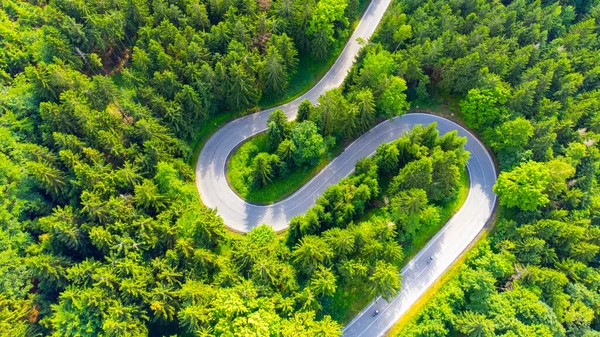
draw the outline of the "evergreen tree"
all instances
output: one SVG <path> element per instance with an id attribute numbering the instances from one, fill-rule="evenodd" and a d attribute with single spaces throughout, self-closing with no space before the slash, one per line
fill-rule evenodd
<path id="1" fill-rule="evenodd" d="M 252 160 L 251 171 L 252 181 L 254 186 L 258 188 L 263 187 L 267 185 L 272 181 L 273 175 L 273 155 L 269 155 L 268 153 L 260 153 Z"/>
<path id="2" fill-rule="evenodd" d="M 285 67 L 287 71 L 289 76 L 293 75 L 295 73 L 298 62 L 298 52 L 292 40 L 285 32 L 280 35 L 272 35 L 269 41 L 269 45 L 276 47 L 278 53 L 284 61 Z"/>
<path id="3" fill-rule="evenodd" d="M 288 76 L 283 58 L 279 54 L 277 50 L 274 46 L 268 47 L 264 70 L 265 92 L 277 96 L 281 95 L 285 90 L 288 84 Z"/>
<path id="4" fill-rule="evenodd" d="M 305 99 L 300 104 L 298 108 L 296 119 L 297 122 L 302 122 L 309 119 L 310 118 L 313 107 L 311 100 Z"/>
<path id="5" fill-rule="evenodd" d="M 369 88 L 365 88 L 355 93 L 351 96 L 351 100 L 356 104 L 358 111 L 358 130 L 361 134 L 365 132 L 372 127 L 375 122 L 375 107 L 374 98 L 372 92 Z"/>
<path id="6" fill-rule="evenodd" d="M 370 287 L 372 295 L 379 295 L 389 301 L 396 295 L 400 288 L 400 283 L 401 277 L 396 268 L 392 265 L 382 261 L 378 261 L 371 276 L 369 278 Z"/>
<path id="7" fill-rule="evenodd" d="M 289 139 L 287 139 L 282 141 L 279 145 L 277 149 L 277 154 L 281 161 L 286 163 L 288 165 L 288 169 L 292 167 L 294 162 L 294 154 L 296 150 L 296 148 L 293 141 Z"/>
<path id="8" fill-rule="evenodd" d="M 236 64 L 232 64 L 229 69 L 227 79 L 227 102 L 230 107 L 237 110 L 247 108 L 253 106 L 257 103 L 260 96 L 255 84 L 250 76 L 245 71 L 242 66 Z"/>

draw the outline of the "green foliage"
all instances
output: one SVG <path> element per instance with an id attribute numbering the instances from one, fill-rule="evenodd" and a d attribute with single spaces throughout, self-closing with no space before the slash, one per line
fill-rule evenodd
<path id="1" fill-rule="evenodd" d="M 340 326 L 324 315 L 310 311 L 299 313 L 292 293 L 298 289 L 292 265 L 263 259 L 248 267 L 233 264 L 232 253 L 220 255 L 229 243 L 221 218 L 198 202 L 192 171 L 183 161 L 190 153 L 183 140 L 192 138 L 195 129 L 226 109 L 241 110 L 255 107 L 263 91 L 280 96 L 298 64 L 297 46 L 308 27 L 302 27 L 301 5 L 310 15 L 317 3 L 291 3 L 290 16 L 257 6 L 255 2 L 224 3 L 189 1 L 173 3 L 161 1 L 74 2 L 31 3 L 8 0 L 0 6 L 0 28 L 3 37 L 0 43 L 0 186 L 0 247 L 0 335 L 132 335 L 160 334 L 166 330 L 176 334 L 255 335 L 339 335 Z M 294 146 L 287 121 L 278 133 L 282 140 L 273 145 L 274 152 L 287 143 L 283 162 L 269 155 L 272 176 L 282 174 L 294 161 Z M 253 166 L 257 182 L 266 183 L 270 179 L 268 165 L 258 165 L 262 155 Z M 334 39 L 343 38 L 347 27 L 336 26 Z M 274 291 L 262 294 L 262 288 L 272 286 Z M 290 258 L 276 252 L 274 258 Z M 334 24 L 348 21 L 342 16 Z M 252 282 L 261 288 L 260 296 Z"/>
<path id="2" fill-rule="evenodd" d="M 412 161 L 405 165 L 394 178 L 390 186 L 391 191 L 396 192 L 405 189 L 419 188 L 425 186 L 429 186 L 432 182 L 432 176 L 433 170 L 431 158 L 425 157 L 418 160 Z"/>
<path id="3" fill-rule="evenodd" d="M 236 64 L 233 64 L 230 69 L 227 75 L 227 81 L 226 85 L 227 95 L 227 103 L 232 109 L 237 110 L 250 107 L 256 104 L 260 97 L 254 83 L 253 84 L 251 78 L 242 67 Z M 273 90 L 275 90 L 275 84 L 273 84 Z"/>
<path id="4" fill-rule="evenodd" d="M 298 123 L 285 121 L 285 116 L 281 111 L 283 118 L 270 119 L 273 126 L 277 120 L 285 123 L 283 127 L 271 128 L 271 135 L 269 132 L 252 137 L 247 141 L 243 143 L 233 152 L 228 161 L 227 168 L 227 177 L 234 191 L 242 197 L 251 202 L 262 204 L 269 204 L 282 199 L 291 194 L 307 182 L 324 167 L 338 152 L 340 147 L 326 147 L 321 155 L 314 163 L 301 166 L 296 165 L 295 160 L 297 149 L 291 137 L 292 128 Z M 259 154 L 269 157 L 272 170 L 271 178 L 267 185 L 255 185 L 252 168 L 253 160 Z M 280 137 L 285 137 L 272 152 L 269 143 L 273 138 L 279 141 Z M 286 130 L 282 135 L 278 132 L 282 129 Z"/>
<path id="5" fill-rule="evenodd" d="M 439 219 L 439 214 L 436 208 L 428 203 L 427 195 L 425 191 L 420 189 L 412 189 L 398 193 L 391 201 L 390 204 L 391 219 L 397 223 L 402 223 L 403 234 L 408 238 L 414 237 L 422 226 L 436 226 Z"/>
<path id="6" fill-rule="evenodd" d="M 349 126 L 347 125 L 340 125 L 340 123 L 346 119 L 345 116 L 349 113 L 350 109 L 349 103 L 342 93 L 341 89 L 334 89 L 326 92 L 319 97 L 319 107 L 318 105 L 319 112 L 318 121 L 321 132 L 325 137 L 341 135 L 344 131 L 344 129 L 352 126 L 352 121 Z"/>
<path id="7" fill-rule="evenodd" d="M 221 218 L 198 202 L 191 168 L 182 161 L 191 154 L 185 144 L 211 117 L 254 108 L 264 93 L 283 96 L 301 59 L 324 58 L 345 39 L 357 1 L 199 1 L 31 2 L 5 0 L 0 8 L 0 215 L 0 335 L 141 335 L 171 333 L 195 335 L 290 336 L 339 336 L 341 326 L 326 314 L 344 315 L 333 302 L 349 293 L 392 296 L 400 287 L 398 271 L 405 248 L 440 224 L 440 210 L 456 194 L 459 173 L 467 161 L 463 139 L 452 133 L 439 137 L 434 128 L 419 128 L 357 163 L 356 173 L 327 190 L 311 211 L 292 220 L 287 236 L 280 238 L 268 227 L 259 227 L 244 238 L 226 234 Z M 279 116 L 269 125 L 270 153 L 248 150 L 257 163 L 243 163 L 262 186 L 287 175 L 299 185 L 298 166 L 319 162 L 326 143 L 339 143 L 360 136 L 380 118 L 404 113 L 410 100 L 441 94 L 457 95 L 465 123 L 478 130 L 496 155 L 502 170 L 496 188 L 502 211 L 496 234 L 473 251 L 467 266 L 402 335 L 592 336 L 598 334 L 598 233 L 600 200 L 598 196 L 599 70 L 599 5 L 593 1 L 567 3 L 527 1 L 480 3 L 402 1 L 392 4 L 372 42 L 363 50 L 343 87 L 325 94 L 318 108 L 302 103 L 294 128 Z M 391 203 L 366 222 L 360 217 L 387 198 Z"/>
<path id="8" fill-rule="evenodd" d="M 408 111 L 409 105 L 406 99 L 406 94 L 404 93 L 407 89 L 405 80 L 396 76 L 392 76 L 386 80 L 385 88 L 378 100 L 383 117 L 384 116 L 389 118 L 401 115 L 407 111 Z"/>
<path id="9" fill-rule="evenodd" d="M 296 149 L 293 157 L 295 164 L 299 166 L 308 165 L 314 165 L 325 150 L 325 148 L 322 136 L 318 134 L 316 125 L 310 121 L 304 121 L 304 122 L 294 125 L 291 138 Z"/>
<path id="10" fill-rule="evenodd" d="M 274 46 L 270 46 L 266 56 L 266 61 L 264 69 L 265 89 L 265 93 L 277 96 L 283 94 L 288 84 L 286 70 L 286 66 L 282 57 Z"/>
<path id="11" fill-rule="evenodd" d="M 291 219 L 287 239 L 287 246 L 292 248 L 296 263 L 312 286 L 314 292 L 331 298 L 331 303 L 325 302 L 324 310 L 336 317 L 346 317 L 335 311 L 349 306 L 338 302 L 349 297 L 353 291 L 368 297 L 379 295 L 391 300 L 400 288 L 399 266 L 404 256 L 403 247 L 411 246 L 414 238 L 439 226 L 440 214 L 438 207 L 428 202 L 426 191 L 421 190 L 389 189 L 382 191 L 379 184 L 392 172 L 379 171 L 377 163 L 387 162 L 398 167 L 400 159 L 397 153 L 399 145 L 414 142 L 417 147 L 424 147 L 422 157 L 431 161 L 428 151 L 445 152 L 439 148 L 440 144 L 452 155 L 463 152 L 464 139 L 456 137 L 456 132 L 440 138 L 435 131 L 435 126 L 417 127 L 396 141 L 388 144 L 382 144 L 373 158 L 366 158 L 357 162 L 354 174 L 327 189 L 309 212 Z M 383 192 L 392 198 L 392 203 L 367 222 L 362 217 L 372 206 L 372 201 L 379 198 Z M 338 286 L 334 291 L 328 269 L 332 266 L 337 272 Z M 465 160 L 455 162 L 464 170 Z M 386 155 L 391 149 L 396 149 L 395 156 Z M 409 163 L 418 162 L 415 157 Z M 425 146 L 420 143 L 431 145 L 431 149 Z"/>
<path id="12" fill-rule="evenodd" d="M 504 119 L 508 112 L 504 106 L 507 102 L 510 93 L 502 84 L 498 84 L 492 88 L 486 89 L 475 88 L 468 91 L 465 99 L 461 101 L 460 106 L 463 117 L 468 126 L 479 130 L 496 125 Z"/>
<path id="13" fill-rule="evenodd" d="M 271 114 L 267 122 L 267 128 L 269 151 L 273 152 L 278 148 L 280 144 L 284 139 L 289 138 L 290 131 L 291 127 L 287 121 L 287 117 L 283 111 L 279 109 L 275 109 Z"/>
<path id="14" fill-rule="evenodd" d="M 273 177 L 273 167 L 277 162 L 279 160 L 276 156 L 265 153 L 258 153 L 252 162 L 251 171 L 252 181 L 254 185 L 260 188 L 269 184 Z"/>
<path id="15" fill-rule="evenodd" d="M 370 277 L 369 280 L 371 284 L 371 293 L 374 295 L 381 295 L 384 299 L 389 300 L 395 297 L 400 288 L 400 281 L 401 277 L 394 265 L 382 261 L 378 261 L 373 273 Z"/>
<path id="16" fill-rule="evenodd" d="M 534 133 L 534 128 L 528 120 L 519 117 L 513 120 L 505 122 L 493 128 L 486 136 L 491 147 L 497 154 L 499 159 L 502 163 L 502 168 L 509 169 L 517 164 L 518 162 L 531 156 L 530 151 L 525 150 L 531 139 Z"/>
<path id="17" fill-rule="evenodd" d="M 311 113 L 314 107 L 313 106 L 311 101 L 307 99 L 304 99 L 300 104 L 298 108 L 296 119 L 297 122 L 302 122 L 309 119 L 311 115 Z"/>
<path id="18" fill-rule="evenodd" d="M 540 207 L 545 205 L 550 201 L 546 191 L 550 183 L 551 177 L 549 169 L 544 164 L 532 161 L 522 164 L 509 172 L 502 172 L 499 176 L 494 188 L 494 192 L 498 194 L 500 204 L 507 207 L 516 207 L 524 211 L 532 211 Z"/>
<path id="19" fill-rule="evenodd" d="M 356 92 L 350 98 L 352 102 L 356 105 L 358 111 L 357 114 L 358 121 L 357 124 L 358 132 L 364 133 L 374 124 L 375 120 L 375 107 L 374 98 L 372 92 L 369 88 L 366 88 Z"/>
<path id="20" fill-rule="evenodd" d="M 380 48 L 367 53 L 363 61 L 363 63 L 359 71 L 359 83 L 363 86 L 373 88 L 379 95 L 385 88 L 385 80 L 395 72 L 397 65 L 394 61 L 392 54 Z"/>
<path id="21" fill-rule="evenodd" d="M 377 165 L 384 174 L 390 175 L 395 173 L 398 169 L 399 155 L 399 151 L 397 147 L 390 143 L 384 143 L 378 147 L 376 151 Z"/>
<path id="22" fill-rule="evenodd" d="M 289 139 L 286 139 L 281 142 L 278 146 L 277 150 L 277 154 L 281 161 L 284 162 L 290 167 L 294 164 L 294 154 L 296 150 L 296 149 L 295 145 L 293 141 Z"/>
<path id="23" fill-rule="evenodd" d="M 465 265 L 399 334 L 403 336 L 593 336 L 598 334 L 596 302 L 582 299 L 582 293 L 597 293 L 597 284 L 589 281 L 598 275 L 598 245 L 590 240 L 598 231 L 595 212 L 598 180 L 598 140 L 596 124 L 598 108 L 598 79 L 595 74 L 598 66 L 598 4 L 518 1 L 509 3 L 469 4 L 437 0 L 428 2 L 402 1 L 388 11 L 376 38 L 396 62 L 396 74 L 406 79 L 408 97 L 422 98 L 424 88 L 430 94 L 460 101 L 460 116 L 468 126 L 477 130 L 487 146 L 495 153 L 501 171 L 494 189 L 499 199 L 498 223 L 489 240 L 472 249 Z M 406 141 L 399 143 L 400 173 L 428 181 L 427 174 L 419 176 L 412 163 L 423 160 L 423 150 Z M 432 185 L 438 180 L 444 186 L 452 186 L 456 172 L 448 164 L 467 159 L 449 154 L 433 156 Z M 397 210 L 403 210 L 417 192 L 403 192 L 391 201 Z M 424 189 L 429 201 L 444 200 L 443 188 Z M 410 26 L 412 38 L 394 40 L 393 34 L 406 25 Z M 392 179 L 391 187 L 407 187 L 407 179 Z M 452 139 L 448 139 L 439 146 L 447 152 Z M 595 60 L 588 63 L 578 62 L 590 58 Z M 436 177 L 440 167 L 444 174 Z"/>
<path id="24" fill-rule="evenodd" d="M 306 32 L 308 36 L 312 37 L 311 52 L 312 56 L 316 59 L 323 59 L 327 54 L 330 45 L 334 40 L 334 35 L 336 31 L 335 25 L 340 25 L 343 27 L 347 27 L 349 23 L 348 18 L 344 16 L 344 11 L 347 5 L 347 2 L 342 0 L 322 0 L 317 2 L 317 4 L 308 23 L 308 28 Z"/>

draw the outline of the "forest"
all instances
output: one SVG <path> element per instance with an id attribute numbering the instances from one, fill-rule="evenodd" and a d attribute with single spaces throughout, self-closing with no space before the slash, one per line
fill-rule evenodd
<path id="1" fill-rule="evenodd" d="M 284 98 L 302 59 L 323 60 L 348 37 L 362 4 L 355 0 L 121 0 L 99 1 L 67 0 L 0 1 L 0 307 L 0 335 L 17 336 L 221 336 L 338 336 L 358 305 L 378 295 L 391 299 L 402 285 L 399 270 L 427 234 L 446 223 L 449 205 L 459 199 L 466 161 L 465 140 L 453 133 L 440 136 L 433 125 L 418 127 L 357 163 L 355 173 L 329 188 L 306 214 L 294 218 L 285 234 L 262 225 L 244 236 L 228 231 L 216 211 L 201 205 L 190 164 L 195 133 L 225 114 L 259 111 L 261 97 Z M 304 165 L 313 165 L 324 148 L 356 138 L 380 121 L 406 112 L 411 106 L 426 110 L 448 105 L 453 117 L 475 131 L 496 156 L 501 171 L 495 189 L 499 199 L 496 225 L 469 253 L 461 268 L 397 335 L 406 336 L 599 336 L 600 332 L 600 196 L 598 189 L 600 104 L 600 3 L 596 0 L 567 1 L 399 0 L 391 4 L 373 39 L 366 44 L 342 87 L 322 95 L 317 106 L 303 105 L 292 123 L 274 112 L 268 131 L 268 151 L 255 157 L 248 179 L 259 188 Z"/>
<path id="2" fill-rule="evenodd" d="M 318 204 L 327 208 L 310 228 L 303 228 L 291 238 L 277 236 L 269 227 L 261 227 L 244 237 L 228 232 L 215 212 L 201 205 L 194 186 L 192 169 L 187 163 L 193 131 L 224 110 L 253 109 L 263 91 L 269 94 L 268 69 L 280 67 L 288 79 L 300 53 L 319 59 L 318 39 L 302 40 L 304 35 L 289 36 L 303 26 L 305 35 L 328 33 L 326 46 L 347 34 L 348 22 L 356 4 L 335 2 L 262 4 L 248 3 L 151 2 L 66 2 L 34 3 L 7 1 L 2 3 L 1 123 L 2 235 L 0 278 L 2 282 L 0 328 L 3 335 L 213 335 L 339 336 L 341 322 L 332 320 L 328 314 L 337 310 L 328 303 L 338 287 L 359 285 L 370 295 L 392 296 L 400 286 L 398 267 L 404 255 L 395 228 L 381 219 L 354 224 L 379 194 L 379 169 L 371 160 L 368 171 L 332 189 Z M 453 155 L 463 144 L 450 138 L 440 138 L 441 149 L 435 149 L 438 135 L 429 127 L 427 146 L 403 144 L 404 158 L 390 147 L 387 151 L 397 163 L 421 159 L 425 165 L 438 165 L 465 166 Z M 346 115 L 331 103 L 319 122 L 319 133 L 342 135 L 332 124 Z M 394 215 L 412 218 L 417 228 L 422 208 L 427 210 L 435 222 L 435 210 L 422 190 L 409 190 L 420 203 L 413 213 Z M 359 126 L 362 131 L 374 123 L 373 97 L 367 96 L 368 124 Z M 354 247 L 336 247 L 336 239 L 345 241 L 350 237 L 357 238 Z M 319 16 L 320 11 L 329 12 L 332 5 L 340 19 Z M 341 91 L 334 91 L 329 98 L 346 101 Z M 359 192 L 352 198 L 342 195 L 357 186 Z M 394 89 L 405 82 L 395 76 Z M 346 231 L 321 233 L 334 228 Z"/>
<path id="3" fill-rule="evenodd" d="M 467 126 L 477 131 L 496 156 L 501 172 L 494 189 L 499 198 L 498 218 L 494 228 L 468 255 L 466 261 L 414 317 L 391 334 L 402 336 L 600 336 L 600 269 L 600 228 L 598 183 L 600 100 L 600 4 L 596 1 L 556 2 L 540 1 L 484 2 L 430 0 L 426 2 L 404 0 L 390 8 L 376 40 L 394 53 L 409 86 L 408 97 L 425 104 L 441 97 L 451 100 Z M 409 39 L 399 40 L 393 36 L 402 25 L 411 25 L 413 34 Z"/>

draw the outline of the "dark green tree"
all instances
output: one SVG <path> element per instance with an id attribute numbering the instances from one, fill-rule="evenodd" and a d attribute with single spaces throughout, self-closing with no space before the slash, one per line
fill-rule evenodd
<path id="1" fill-rule="evenodd" d="M 258 101 L 260 95 L 253 80 L 239 64 L 232 64 L 228 70 L 227 83 L 227 104 L 233 109 L 242 109 L 254 106 Z"/>

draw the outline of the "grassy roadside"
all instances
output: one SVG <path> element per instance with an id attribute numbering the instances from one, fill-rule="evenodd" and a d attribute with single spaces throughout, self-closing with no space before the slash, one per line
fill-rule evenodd
<path id="1" fill-rule="evenodd" d="M 227 164 L 226 176 L 229 183 L 233 190 L 241 197 L 250 202 L 258 204 L 271 204 L 287 197 L 292 194 L 304 185 L 319 172 L 334 158 L 340 153 L 343 148 L 343 144 L 336 145 L 333 149 L 328 150 L 316 165 L 295 170 L 285 178 L 275 178 L 272 183 L 260 189 L 252 189 L 246 178 L 249 172 L 250 161 L 252 153 L 267 152 L 268 143 L 268 138 L 266 133 L 262 133 L 248 139 L 237 148 L 231 155 Z"/>
<path id="2" fill-rule="evenodd" d="M 289 102 L 300 96 L 320 81 L 335 62 L 338 57 L 357 26 L 362 16 L 369 4 L 371 0 L 360 0 L 359 3 L 358 15 L 353 21 L 346 40 L 340 41 L 332 47 L 326 59 L 316 62 L 312 59 L 310 55 L 302 55 L 299 59 L 296 73 L 292 76 L 287 90 L 283 97 L 273 97 L 263 96 L 259 102 L 256 111 L 260 111 Z M 195 167 L 197 159 L 205 142 L 219 129 L 229 122 L 246 114 L 246 111 L 227 111 L 208 119 L 205 123 L 194 132 L 194 138 L 187 143 L 192 150 L 186 161 L 191 167 Z"/>
<path id="3" fill-rule="evenodd" d="M 444 284 L 445 284 L 457 276 L 468 256 L 468 250 L 479 243 L 483 239 L 489 235 L 486 229 L 482 233 L 470 247 L 443 273 L 409 309 L 392 327 L 385 335 L 389 337 L 400 336 L 402 331 L 417 315 L 425 306 L 442 288 Z"/>
<path id="4" fill-rule="evenodd" d="M 214 133 L 228 122 L 241 116 L 242 112 L 228 111 L 219 115 L 212 117 L 197 130 L 194 137 L 188 144 L 192 151 L 189 157 L 186 161 L 191 167 L 195 168 L 196 162 L 203 146 L 210 137 Z"/>
<path id="5" fill-rule="evenodd" d="M 372 299 L 367 290 L 360 288 L 340 288 L 327 304 L 327 314 L 337 321 L 346 324 L 362 310 Z M 412 246 L 404 252 L 405 256 L 403 263 L 400 267 L 404 267 L 416 253 L 422 249 L 425 245 L 462 206 L 467 199 L 469 188 L 469 181 L 467 173 L 465 169 L 461 174 L 460 187 L 456 198 L 444 205 L 440 211 L 440 221 L 438 226 L 428 228 L 417 235 Z M 363 219 L 367 221 L 370 217 L 385 214 L 384 208 L 378 208 L 370 211 L 368 216 Z"/>
<path id="6" fill-rule="evenodd" d="M 286 90 L 284 96 L 263 96 L 258 104 L 262 110 L 280 105 L 293 100 L 300 96 L 316 85 L 332 66 L 340 54 L 345 44 L 340 46 L 336 45 L 332 47 L 327 57 L 323 60 L 315 62 L 309 55 L 303 55 L 299 59 L 296 73 L 292 77 Z"/>
<path id="7" fill-rule="evenodd" d="M 411 106 L 408 112 L 425 112 L 444 117 L 464 126 L 465 125 L 460 111 L 459 102 L 459 98 L 448 96 L 443 97 L 439 96 L 435 96 L 425 101 L 417 100 L 411 102 Z"/>

